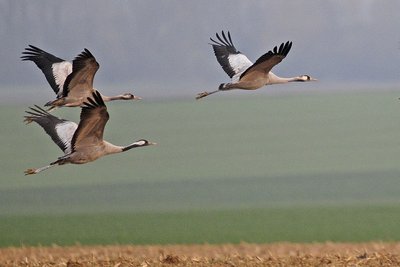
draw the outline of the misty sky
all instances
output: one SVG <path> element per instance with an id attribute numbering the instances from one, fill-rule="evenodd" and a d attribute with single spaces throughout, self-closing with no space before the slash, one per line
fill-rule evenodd
<path id="1" fill-rule="evenodd" d="M 95 77 L 95 87 L 103 89 L 105 94 L 133 91 L 142 97 L 163 96 L 194 96 L 201 91 L 214 89 L 222 82 L 228 82 L 229 78 L 218 64 L 209 45 L 209 38 L 222 30 L 230 30 L 235 46 L 253 61 L 276 45 L 289 40 L 293 41 L 293 47 L 286 59 L 273 69 L 276 74 L 287 77 L 308 74 L 319 79 L 318 83 L 301 85 L 301 87 L 323 88 L 331 84 L 400 84 L 400 2 L 395 0 L 383 1 L 376 0 L 330 1 L 301 0 L 297 1 L 218 1 L 214 0 L 190 1 L 169 0 L 165 1 L 107 1 L 89 0 L 56 1 L 50 0 L 29 1 L 0 0 L 0 49 L 1 57 L 0 86 L 2 102 L 28 97 L 51 100 L 54 96 L 43 75 L 32 62 L 20 62 L 21 53 L 29 43 L 70 61 L 85 48 L 89 48 L 101 66 Z M 278 90 L 279 86 L 264 87 L 264 90 Z M 280 85 L 289 90 L 291 85 Z"/>

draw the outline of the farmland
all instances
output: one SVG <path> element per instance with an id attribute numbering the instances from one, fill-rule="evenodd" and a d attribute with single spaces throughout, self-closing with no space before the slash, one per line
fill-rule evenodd
<path id="1" fill-rule="evenodd" d="M 220 267 L 225 266 L 398 266 L 400 262 L 398 243 L 389 243 L 385 244 L 377 243 L 345 244 L 338 243 L 306 244 L 278 243 L 274 244 L 248 244 L 244 243 L 236 245 L 229 244 L 217 245 L 196 245 L 134 246 L 130 245 L 118 246 L 93 246 L 87 247 L 83 246 L 63 247 L 54 246 L 50 247 L 29 247 L 0 249 L 0 262 L 7 266 L 67 266 L 71 267 L 90 266 L 216 266 Z"/>
<path id="2" fill-rule="evenodd" d="M 400 215 L 400 171 L 399 160 L 400 106 L 397 91 L 339 92 L 283 94 L 231 97 L 220 96 L 197 102 L 191 99 L 131 103 L 109 103 L 110 120 L 105 131 L 105 138 L 116 144 L 127 144 L 136 139 L 145 138 L 158 143 L 158 145 L 104 158 L 86 165 L 55 167 L 31 178 L 23 176 L 24 169 L 46 165 L 62 154 L 37 125 L 24 125 L 21 120 L 26 106 L 4 105 L 0 106 L 1 134 L 2 144 L 13 144 L 3 147 L 0 153 L 2 172 L 0 182 L 0 247 L 25 245 L 124 244 L 250 243 L 293 242 L 343 242 L 400 241 L 400 232 L 397 225 Z M 77 121 L 80 113 L 73 109 L 59 109 L 53 114 Z"/>

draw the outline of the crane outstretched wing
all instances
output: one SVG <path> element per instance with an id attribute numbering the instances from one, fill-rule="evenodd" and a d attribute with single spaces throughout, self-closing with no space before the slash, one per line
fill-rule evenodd
<path id="1" fill-rule="evenodd" d="M 82 52 L 73 60 L 72 65 L 72 72 L 67 78 L 64 84 L 63 93 L 64 98 L 68 96 L 77 98 L 84 97 L 90 97 L 93 90 L 93 83 L 94 77 L 96 73 L 99 68 L 99 64 L 89 50 L 85 48 L 83 52 Z"/>
<path id="2" fill-rule="evenodd" d="M 107 109 L 101 95 L 98 91 L 92 92 L 92 97 L 88 98 L 82 107 L 79 124 L 77 129 L 72 139 L 72 143 L 73 151 L 77 150 L 82 147 L 86 147 L 95 145 L 101 143 L 103 140 L 103 134 L 105 126 L 109 118 L 109 113 L 108 115 Z"/>
<path id="3" fill-rule="evenodd" d="M 263 55 L 252 65 L 247 69 L 240 75 L 240 80 L 244 79 L 246 77 L 252 73 L 260 72 L 267 73 L 276 65 L 279 63 L 286 57 L 290 50 L 292 46 L 292 42 L 287 41 L 286 43 L 282 43 L 279 47 L 279 49 L 276 45 L 274 48 Z"/>
<path id="4" fill-rule="evenodd" d="M 223 69 L 228 75 L 230 78 L 234 78 L 243 72 L 253 64 L 247 57 L 235 48 L 232 41 L 231 36 L 229 30 L 227 36 L 225 34 L 222 30 L 222 38 L 217 32 L 216 35 L 217 41 L 211 38 L 209 39 L 214 43 L 211 43 L 217 60 Z"/>
<path id="5" fill-rule="evenodd" d="M 53 90 L 57 94 L 57 98 L 61 97 L 63 89 L 64 83 L 67 77 L 72 71 L 72 63 L 64 60 L 53 55 L 39 48 L 32 45 L 29 45 L 22 53 L 21 59 L 24 61 L 33 61 L 42 71 Z"/>
<path id="6" fill-rule="evenodd" d="M 25 111 L 30 115 L 26 115 L 24 120 L 27 124 L 33 121 L 40 125 L 45 131 L 60 148 L 65 154 L 71 153 L 71 142 L 74 134 L 78 126 L 77 124 L 71 121 L 66 120 L 58 118 L 52 115 L 40 107 L 35 104 L 35 108 L 30 107 L 30 111 Z"/>

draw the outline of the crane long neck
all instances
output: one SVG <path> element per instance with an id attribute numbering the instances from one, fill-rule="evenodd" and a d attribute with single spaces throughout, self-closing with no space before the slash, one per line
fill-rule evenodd
<path id="1" fill-rule="evenodd" d="M 104 140 L 103 140 L 105 152 L 106 155 L 111 154 L 119 153 L 124 151 L 124 147 L 122 146 L 115 145 Z"/>
<path id="2" fill-rule="evenodd" d="M 123 96 L 122 95 L 112 96 L 108 96 L 102 95 L 103 100 L 106 102 L 112 101 L 115 100 L 119 100 L 123 99 Z"/>
<path id="3" fill-rule="evenodd" d="M 280 77 L 276 75 L 271 72 L 269 74 L 269 84 L 277 84 L 291 82 L 295 82 L 304 81 L 300 79 L 301 78 L 297 76 L 295 77 L 287 77 L 289 78 L 284 77 Z"/>

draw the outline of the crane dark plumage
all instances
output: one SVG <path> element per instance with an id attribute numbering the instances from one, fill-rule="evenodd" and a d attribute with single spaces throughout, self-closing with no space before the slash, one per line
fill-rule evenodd
<path id="1" fill-rule="evenodd" d="M 211 43 L 212 46 L 216 57 L 218 62 L 226 73 L 227 73 L 230 78 L 232 78 L 236 73 L 235 69 L 234 69 L 229 61 L 229 55 L 233 55 L 242 54 L 237 50 L 233 44 L 229 30 L 228 32 L 228 39 L 226 36 L 223 30 L 222 32 L 222 39 L 218 33 L 216 33 L 216 36 L 219 41 L 216 41 L 212 38 L 209 39 L 214 43 Z"/>
<path id="2" fill-rule="evenodd" d="M 85 48 L 84 51 L 79 54 L 72 62 L 72 72 L 66 79 L 64 83 L 63 93 L 63 97 L 66 97 L 71 94 L 74 94 L 73 90 L 81 91 L 79 83 L 83 80 L 86 80 L 83 84 L 85 91 L 92 92 L 93 90 L 93 83 L 94 77 L 96 73 L 99 68 L 99 65 L 94 56 L 90 52 L 89 50 Z"/>
<path id="3" fill-rule="evenodd" d="M 78 71 L 90 64 L 94 64 L 93 65 L 94 68 L 99 67 L 99 65 L 95 58 L 92 54 L 88 49 L 84 48 L 84 51 L 79 54 L 73 61 L 73 72 L 76 71 Z"/>
<path id="4" fill-rule="evenodd" d="M 30 107 L 30 111 L 25 112 L 30 115 L 24 116 L 24 120 L 27 124 L 33 122 L 35 122 L 39 124 L 64 153 L 68 153 L 71 152 L 71 147 L 70 143 L 73 135 L 75 131 L 78 126 L 76 123 L 63 119 L 57 117 L 52 115 L 48 112 L 35 104 L 35 108 Z"/>
<path id="5" fill-rule="evenodd" d="M 58 96 L 61 89 L 62 91 L 62 84 L 57 83 L 55 70 L 53 69 L 53 65 L 59 63 L 65 62 L 70 64 L 70 63 L 43 50 L 33 45 L 29 45 L 22 53 L 21 57 L 22 61 L 31 61 L 35 63 L 42 71 L 53 90 Z M 66 76 L 70 73 L 66 73 L 65 76 Z"/>
<path id="6" fill-rule="evenodd" d="M 92 97 L 87 99 L 83 104 L 81 111 L 80 120 L 78 127 L 72 139 L 71 143 L 74 150 L 79 149 L 79 146 L 83 146 L 88 143 L 101 143 L 103 140 L 103 135 L 105 126 L 109 119 L 109 113 L 107 112 L 107 108 L 99 92 L 96 91 L 92 93 Z"/>
<path id="7" fill-rule="evenodd" d="M 265 73 L 268 73 L 273 67 L 279 63 L 286 57 L 290 50 L 292 46 L 292 42 L 288 41 L 286 43 L 282 43 L 279 47 L 279 48 L 276 46 L 271 50 L 266 53 L 256 60 L 256 62 L 244 71 L 240 76 L 240 78 L 244 77 L 246 74 L 256 68 L 262 69 Z"/>
<path id="8" fill-rule="evenodd" d="M 92 95 L 92 98 L 87 98 L 87 102 L 84 102 L 84 106 L 81 108 L 86 109 L 90 109 L 98 107 L 106 107 L 104 102 L 99 92 L 98 91 L 94 91 Z"/>

